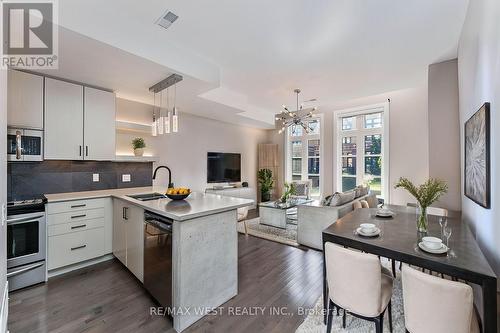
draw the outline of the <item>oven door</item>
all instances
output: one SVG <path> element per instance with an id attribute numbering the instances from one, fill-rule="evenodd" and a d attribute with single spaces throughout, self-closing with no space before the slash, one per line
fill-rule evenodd
<path id="1" fill-rule="evenodd" d="M 7 268 L 11 268 L 46 259 L 46 229 L 45 214 L 42 212 L 33 213 L 9 216 L 7 223 Z"/>

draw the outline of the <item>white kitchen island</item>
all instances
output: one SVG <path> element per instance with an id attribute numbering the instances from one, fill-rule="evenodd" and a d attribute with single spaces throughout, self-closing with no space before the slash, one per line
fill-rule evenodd
<path id="1" fill-rule="evenodd" d="M 208 313 L 212 309 L 218 307 L 236 295 L 238 291 L 238 270 L 237 263 L 238 253 L 237 230 L 237 209 L 255 204 L 252 200 L 193 192 L 186 200 L 176 201 L 165 199 L 146 201 L 139 201 L 127 195 L 156 192 L 163 193 L 165 188 L 142 188 L 81 192 L 46 195 L 47 199 L 48 220 L 61 221 L 56 215 L 58 206 L 74 207 L 79 205 L 81 209 L 95 206 L 91 201 L 109 199 L 112 203 L 113 254 L 142 282 L 143 230 L 144 226 L 143 215 L 145 210 L 171 219 L 173 228 L 172 241 L 172 311 L 173 325 L 176 331 L 181 332 Z M 122 207 L 130 207 L 130 213 L 127 222 L 123 222 Z M 93 215 L 85 211 L 75 211 L 73 216 Z M 48 259 L 50 264 L 50 254 L 65 250 L 52 248 Z M 79 245 L 67 243 L 69 247 L 76 247 Z M 120 229 L 122 223 L 126 229 Z M 77 232 L 88 232 L 86 229 Z M 65 244 L 63 241 L 54 244 Z M 84 222 L 79 218 L 78 223 Z M 49 237 L 49 249 L 51 243 Z"/>

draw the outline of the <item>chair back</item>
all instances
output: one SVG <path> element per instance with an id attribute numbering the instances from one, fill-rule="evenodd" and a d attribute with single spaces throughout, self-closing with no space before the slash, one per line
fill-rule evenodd
<path id="1" fill-rule="evenodd" d="M 343 308 L 363 316 L 372 317 L 379 315 L 381 306 L 381 266 L 378 257 L 374 255 L 350 250 L 328 242 L 325 245 L 325 256 L 327 276 L 327 281 L 329 289 L 329 295 L 333 302 Z"/>
<path id="2" fill-rule="evenodd" d="M 312 180 L 306 180 L 304 181 L 292 181 L 291 183 L 295 186 L 296 192 L 295 196 L 293 197 L 309 199 L 312 185 Z"/>
<path id="3" fill-rule="evenodd" d="M 472 288 L 468 285 L 463 283 L 451 281 L 423 273 L 404 264 L 402 270 L 402 276 L 404 311 L 406 329 L 413 333 L 440 333 L 444 332 L 465 333 L 469 333 L 471 329 L 473 313 L 473 297 Z"/>
<path id="4" fill-rule="evenodd" d="M 427 210 L 427 214 L 432 215 L 444 217 L 447 217 L 448 215 L 448 210 L 443 208 L 435 207 L 428 207 Z M 407 206 L 410 207 L 416 207 L 418 206 L 414 203 L 407 203 Z"/>

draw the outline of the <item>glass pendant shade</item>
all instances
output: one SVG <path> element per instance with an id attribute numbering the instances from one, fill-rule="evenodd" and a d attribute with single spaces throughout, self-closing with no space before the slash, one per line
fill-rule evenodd
<path id="1" fill-rule="evenodd" d="M 164 120 L 165 128 L 165 133 L 168 134 L 170 133 L 171 114 L 170 111 L 167 111 L 167 114 Z"/>
<path id="2" fill-rule="evenodd" d="M 157 123 L 158 125 L 158 134 L 160 135 L 164 134 L 164 117 L 162 116 L 160 116 Z"/>
<path id="3" fill-rule="evenodd" d="M 174 133 L 178 132 L 178 110 L 175 106 L 173 110 L 172 123 L 172 130 Z"/>
<path id="4" fill-rule="evenodd" d="M 156 135 L 157 137 L 157 123 L 154 113 L 153 115 L 153 119 L 151 127 L 151 135 L 155 137 Z"/>

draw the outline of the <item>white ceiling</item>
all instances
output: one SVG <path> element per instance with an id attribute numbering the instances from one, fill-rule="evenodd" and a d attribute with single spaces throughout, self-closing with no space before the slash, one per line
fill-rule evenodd
<path id="1" fill-rule="evenodd" d="M 75 45 L 73 49 L 93 53 L 94 61 L 102 64 L 103 72 L 93 71 L 104 85 L 109 84 L 119 93 L 144 101 L 150 94 L 141 88 L 151 85 L 171 71 L 183 74 L 187 78 L 185 100 L 189 112 L 203 114 L 212 118 L 254 126 L 268 126 L 272 121 L 271 114 L 279 111 L 281 103 L 294 105 L 293 87 L 302 88 L 304 99 L 317 98 L 322 109 L 331 103 L 419 85 L 425 82 L 428 64 L 456 57 L 458 41 L 469 0 L 298 0 L 248 1 L 226 0 L 211 1 L 161 0 L 138 1 L 134 0 L 65 0 L 59 2 L 60 14 L 59 25 L 145 59 L 128 62 L 131 55 L 123 58 L 123 67 L 135 66 L 118 79 L 110 77 L 120 69 L 120 63 L 111 61 L 114 57 L 102 57 L 100 49 L 84 49 Z M 179 19 L 167 30 L 155 25 L 155 20 L 168 9 L 179 15 Z M 82 71 L 77 61 L 71 60 L 73 71 Z M 62 40 L 59 44 L 63 51 L 67 48 Z"/>

